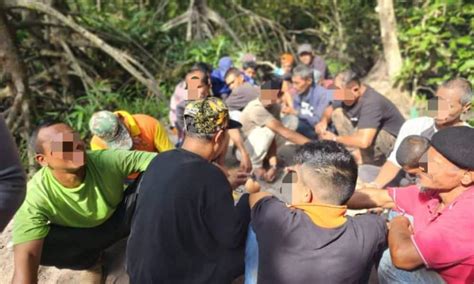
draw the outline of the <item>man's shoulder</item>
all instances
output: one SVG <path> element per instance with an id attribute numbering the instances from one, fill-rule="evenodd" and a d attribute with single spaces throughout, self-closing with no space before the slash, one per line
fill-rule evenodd
<path id="1" fill-rule="evenodd" d="M 135 114 L 131 116 L 135 119 L 135 120 L 138 125 L 142 125 L 147 124 L 145 125 L 154 124 L 158 123 L 158 120 L 155 118 L 149 115 L 143 114 Z"/>
<path id="2" fill-rule="evenodd" d="M 434 119 L 430 117 L 422 116 L 424 117 L 418 117 L 409 119 L 404 122 L 402 126 L 405 130 L 409 130 L 413 132 L 419 132 L 419 134 L 425 130 L 433 126 L 434 124 Z"/>

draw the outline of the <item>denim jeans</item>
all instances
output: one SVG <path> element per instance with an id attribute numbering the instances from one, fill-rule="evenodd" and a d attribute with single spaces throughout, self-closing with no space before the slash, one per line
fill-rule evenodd
<path id="1" fill-rule="evenodd" d="M 296 131 L 297 132 L 308 138 L 313 140 L 317 140 L 318 138 L 313 126 L 308 123 L 307 121 L 300 119 L 299 118 L 298 125 Z"/>
<path id="2" fill-rule="evenodd" d="M 378 279 L 380 284 L 391 283 L 403 283 L 432 284 L 445 283 L 439 274 L 432 270 L 427 269 L 424 267 L 411 271 L 407 271 L 396 268 L 392 263 L 390 253 L 388 248 L 383 254 L 379 264 L 378 271 Z"/>
<path id="3" fill-rule="evenodd" d="M 245 254 L 245 284 L 257 284 L 258 264 L 258 245 L 255 232 L 250 224 L 249 226 L 246 243 Z"/>

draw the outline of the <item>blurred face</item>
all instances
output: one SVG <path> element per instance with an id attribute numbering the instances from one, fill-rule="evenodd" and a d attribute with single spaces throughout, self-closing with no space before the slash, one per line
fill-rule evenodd
<path id="1" fill-rule="evenodd" d="M 460 102 L 460 95 L 458 94 L 456 89 L 449 89 L 440 87 L 436 93 L 436 99 L 429 101 L 429 109 L 432 115 L 435 119 L 436 126 L 442 126 L 449 125 L 459 120 L 462 113 L 467 110 L 467 107 L 463 107 Z"/>
<path id="2" fill-rule="evenodd" d="M 226 84 L 228 85 L 231 90 L 233 90 L 238 87 L 242 85 L 244 83 L 244 79 L 242 75 L 236 76 L 234 74 L 230 74 L 225 80 Z"/>
<path id="3" fill-rule="evenodd" d="M 465 170 L 460 169 L 444 157 L 432 147 L 428 150 L 428 165 L 426 173 L 418 173 L 420 185 L 424 188 L 438 191 L 443 192 L 447 192 L 461 185 L 463 179 L 466 178 L 465 175 L 470 173 Z"/>
<path id="4" fill-rule="evenodd" d="M 256 74 L 256 70 L 252 68 L 248 68 L 244 70 L 244 74 L 247 76 L 251 78 L 255 78 Z"/>
<path id="5" fill-rule="evenodd" d="M 85 147 L 84 143 L 80 138 L 79 134 L 74 132 L 70 127 L 65 124 L 57 124 L 41 129 L 38 135 L 38 141 L 43 149 L 42 153 L 37 153 L 35 157 L 38 163 L 44 167 L 48 167 L 53 170 L 75 173 L 85 165 Z"/>
<path id="6" fill-rule="evenodd" d="M 308 90 L 312 83 L 312 80 L 310 79 L 305 79 L 300 76 L 293 76 L 292 79 L 293 86 L 299 94 L 303 93 Z"/>
<path id="7" fill-rule="evenodd" d="M 358 98 L 362 95 L 361 87 L 359 84 L 353 83 L 349 83 L 348 85 L 344 86 L 341 81 L 339 77 L 336 77 L 334 83 L 337 88 L 338 88 L 334 93 L 334 100 L 341 101 L 347 106 L 351 106 L 355 104 L 356 103 Z"/>
<path id="8" fill-rule="evenodd" d="M 209 82 L 203 82 L 204 73 L 200 72 L 196 72 L 187 76 L 186 80 L 188 95 L 187 99 L 190 100 L 202 99 L 208 97 L 210 94 L 210 86 Z"/>
<path id="9" fill-rule="evenodd" d="M 293 65 L 291 63 L 283 62 L 281 64 L 281 69 L 283 70 L 284 74 L 290 74 L 292 71 Z"/>
<path id="10" fill-rule="evenodd" d="M 313 59 L 313 55 L 311 53 L 307 53 L 306 52 L 302 53 L 298 56 L 301 63 L 305 65 L 310 65 Z"/>
<path id="11" fill-rule="evenodd" d="M 270 107 L 273 105 L 277 104 L 281 104 L 282 100 L 281 99 L 281 90 L 273 89 L 262 89 L 260 94 L 260 100 L 262 103 L 264 107 Z"/>

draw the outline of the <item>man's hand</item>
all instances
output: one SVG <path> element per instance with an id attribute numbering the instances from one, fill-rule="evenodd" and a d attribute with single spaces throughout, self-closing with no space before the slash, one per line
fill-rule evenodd
<path id="1" fill-rule="evenodd" d="M 230 172 L 228 176 L 228 180 L 233 190 L 234 190 L 240 186 L 245 184 L 249 176 L 249 174 L 240 170 L 236 171 L 234 171 Z"/>
<path id="2" fill-rule="evenodd" d="M 325 121 L 321 121 L 315 125 L 315 131 L 318 136 L 322 135 L 327 129 L 327 123 Z"/>
<path id="3" fill-rule="evenodd" d="M 411 237 L 412 237 L 413 231 L 409 219 L 403 216 L 396 216 L 389 224 L 388 241 L 392 262 L 394 266 L 400 269 L 407 270 L 411 270 L 423 265 L 423 260 L 418 251 Z"/>
<path id="4" fill-rule="evenodd" d="M 333 133 L 329 131 L 325 131 L 321 133 L 320 136 L 321 139 L 326 140 L 336 141 L 336 137 L 338 137 Z"/>
<path id="5" fill-rule="evenodd" d="M 249 156 L 247 152 L 246 151 L 243 153 L 241 152 L 240 170 L 241 170 L 247 173 L 250 173 L 252 169 L 252 164 Z"/>
<path id="6" fill-rule="evenodd" d="M 407 229 L 411 231 L 409 232 L 413 231 L 411 229 L 411 224 L 408 218 L 404 216 L 395 216 L 390 222 L 390 228 L 398 228 Z"/>

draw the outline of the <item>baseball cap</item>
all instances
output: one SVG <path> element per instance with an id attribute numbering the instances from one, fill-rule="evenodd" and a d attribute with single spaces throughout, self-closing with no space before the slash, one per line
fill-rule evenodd
<path id="1" fill-rule="evenodd" d="M 229 118 L 228 108 L 222 100 L 216 97 L 210 97 L 201 99 L 188 102 L 185 107 L 184 113 L 185 127 L 186 131 L 201 134 L 214 134 L 221 130 L 226 129 L 240 128 L 242 125 L 238 122 Z"/>
<path id="2" fill-rule="evenodd" d="M 312 53 L 313 51 L 312 46 L 310 44 L 306 43 L 304 44 L 302 44 L 298 46 L 297 50 L 297 54 L 299 55 L 303 53 Z"/>
<path id="3" fill-rule="evenodd" d="M 110 149 L 119 149 L 130 150 L 133 145 L 133 141 L 131 136 L 128 130 L 123 123 L 119 120 L 118 116 L 113 113 L 109 111 L 101 111 L 94 113 L 89 122 L 89 127 L 92 134 L 98 137 L 104 141 Z"/>

